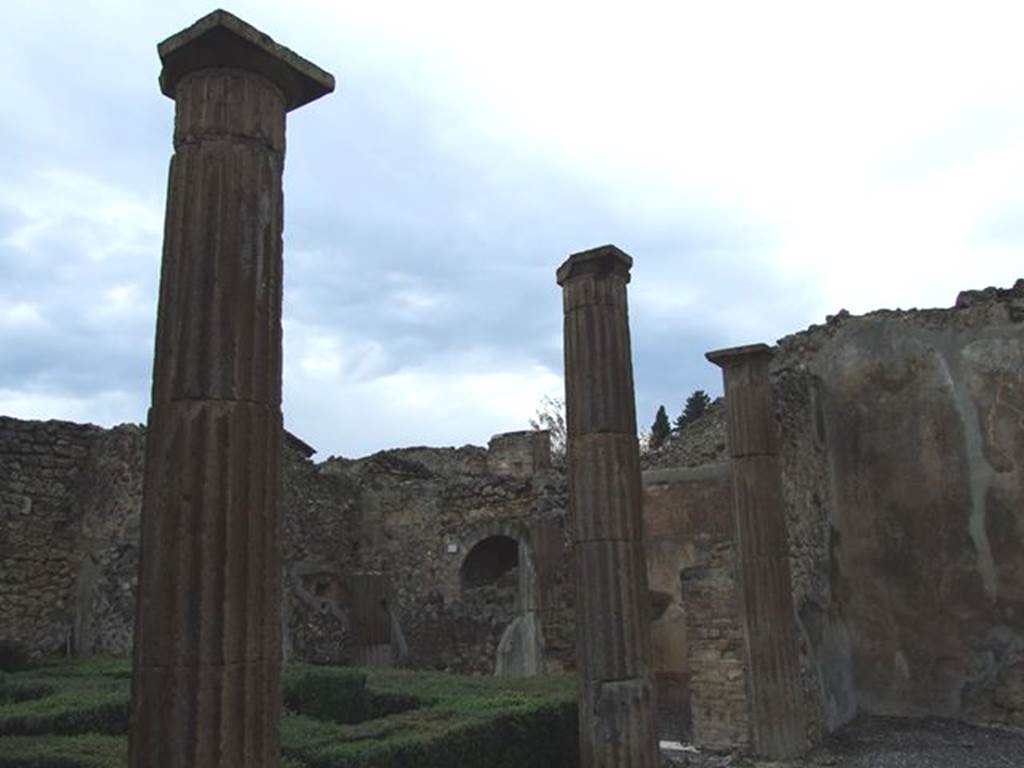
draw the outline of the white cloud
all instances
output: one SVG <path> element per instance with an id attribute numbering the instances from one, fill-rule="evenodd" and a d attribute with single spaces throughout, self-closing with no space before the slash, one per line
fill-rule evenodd
<path id="1" fill-rule="evenodd" d="M 39 253 L 44 240 L 55 237 L 74 242 L 76 256 L 95 262 L 102 262 L 159 247 L 162 230 L 162 212 L 153 201 L 144 201 L 129 190 L 119 188 L 73 170 L 62 168 L 41 169 L 28 178 L 8 179 L 0 187 L 0 209 L 6 210 L 17 223 L 2 238 L 7 246 L 29 254 Z"/>
<path id="2" fill-rule="evenodd" d="M 285 416 L 289 429 L 323 451 L 355 456 L 411 443 L 433 445 L 484 444 L 494 433 L 528 428 L 528 421 L 544 395 L 561 392 L 562 377 L 534 361 L 522 359 L 497 359 L 491 350 L 469 350 L 418 366 L 400 365 L 389 370 L 374 370 L 376 366 L 352 362 L 359 354 L 353 350 L 346 366 L 344 344 L 335 338 L 329 345 L 331 363 L 312 369 L 304 365 L 289 367 L 285 382 Z"/>
<path id="3" fill-rule="evenodd" d="M 280 4 L 242 0 L 235 12 L 340 76 L 338 93 L 289 117 L 286 333 L 286 397 L 295 430 L 328 451 L 356 452 L 412 442 L 482 442 L 493 431 L 522 427 L 542 395 L 561 391 L 559 376 L 534 359 L 558 360 L 558 298 L 551 273 L 568 252 L 612 240 L 637 258 L 630 295 L 635 350 L 685 340 L 686 345 L 770 341 L 844 307 L 857 312 L 882 306 L 949 305 L 960 288 L 1011 283 L 1019 275 L 1024 162 L 1024 50 L 1018 42 L 1024 8 L 1015 2 L 936 3 L 674 2 L 526 1 L 505 6 L 468 1 Z M 60 347 L 54 331 L 84 335 L 95 359 L 85 378 L 102 383 L 112 352 L 138 349 L 139 370 L 148 366 L 162 223 L 163 168 L 169 151 L 169 103 L 156 93 L 154 43 L 209 10 L 197 0 L 157 9 L 110 1 L 70 10 L 72 23 L 54 30 L 54 1 L 13 6 L 6 19 L 14 30 L 0 79 L 16 97 L 0 121 L 13 160 L 31 143 L 40 164 L 21 163 L 0 182 L 0 368 L 10 372 L 12 339 L 36 358 L 0 405 L 115 411 L 104 393 L 129 384 L 115 381 L 97 395 L 37 395 L 32 381 L 58 388 L 80 339 Z M 636 361 L 640 401 L 678 400 L 679 373 L 650 359 Z M 104 79 L 68 61 L 130 62 Z M 164 131 L 149 151 L 141 114 Z M 703 348 L 672 350 L 679 360 L 700 362 Z M 54 52 L 52 68 L 35 66 L 43 44 Z M 125 140 L 137 141 L 130 159 L 122 151 Z M 136 162 L 145 185 L 129 180 Z"/>
<path id="4" fill-rule="evenodd" d="M 0 328 L 5 330 L 18 331 L 35 330 L 45 328 L 46 323 L 37 304 L 26 302 L 9 302 L 0 300 Z"/>

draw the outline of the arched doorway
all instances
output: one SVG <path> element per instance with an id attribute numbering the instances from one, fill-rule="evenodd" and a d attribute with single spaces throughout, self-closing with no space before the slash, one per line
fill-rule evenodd
<path id="1" fill-rule="evenodd" d="M 469 612 L 482 620 L 482 640 L 486 657 L 492 658 L 494 674 L 517 676 L 535 674 L 543 670 L 543 640 L 535 610 L 537 602 L 535 569 L 526 542 L 505 533 L 491 533 L 472 546 L 460 566 L 459 575 L 462 602 Z"/>
<path id="2" fill-rule="evenodd" d="M 493 585 L 506 584 L 514 590 L 516 586 L 516 578 L 519 561 L 519 544 L 516 539 L 503 535 L 492 535 L 479 541 L 467 554 L 460 568 L 460 585 L 464 591 Z"/>

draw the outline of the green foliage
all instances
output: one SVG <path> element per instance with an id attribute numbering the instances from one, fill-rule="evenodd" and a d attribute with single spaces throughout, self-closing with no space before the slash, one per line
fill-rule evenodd
<path id="1" fill-rule="evenodd" d="M 16 672 L 29 669 L 31 664 L 30 657 L 27 647 L 23 644 L 19 642 L 11 640 L 0 640 L 0 671 L 7 672 Z"/>
<path id="2" fill-rule="evenodd" d="M 367 719 L 375 719 L 385 717 L 419 707 L 422 703 L 415 697 L 399 693 L 379 693 L 370 691 Z"/>
<path id="3" fill-rule="evenodd" d="M 412 724 L 415 730 L 395 733 L 389 738 L 376 743 L 365 741 L 327 743 L 314 750 L 300 749 L 296 754 L 311 768 L 446 768 L 450 766 L 500 768 L 575 768 L 578 764 L 575 706 L 569 702 L 550 702 L 524 707 L 494 716 L 474 718 L 460 722 L 437 714 L 416 718 Z"/>
<path id="4" fill-rule="evenodd" d="M 710 398 L 704 390 L 695 390 L 686 400 L 682 413 L 675 419 L 674 426 L 675 430 L 679 431 L 703 415 L 710 403 Z"/>
<path id="5" fill-rule="evenodd" d="M 298 673 L 285 673 L 283 699 L 287 710 L 314 718 L 344 724 L 353 724 L 385 717 L 421 706 L 421 700 L 412 695 L 390 691 L 375 691 L 367 687 L 367 671 L 349 668 L 318 667 Z"/>
<path id="6" fill-rule="evenodd" d="M 287 708 L 282 718 L 282 768 L 430 768 L 441 766 L 504 768 L 575 768 L 577 762 L 574 681 L 568 676 L 515 679 L 390 670 L 363 670 L 292 664 L 283 670 L 284 698 Z M 0 768 L 106 768 L 126 765 L 130 665 L 124 660 L 91 659 L 51 662 L 35 670 L 0 677 L 0 717 Z"/>
<path id="7" fill-rule="evenodd" d="M 128 690 L 126 685 L 92 687 L 80 684 L 52 689 L 49 694 L 0 706 L 0 736 L 20 735 L 101 733 L 114 735 L 127 732 L 129 704 Z"/>
<path id="8" fill-rule="evenodd" d="M 571 677 L 512 679 L 397 670 L 367 670 L 367 686 L 371 699 L 371 711 L 376 707 L 401 706 L 403 711 L 349 725 L 339 725 L 334 716 L 315 718 L 299 705 L 297 714 L 282 719 L 282 750 L 284 755 L 298 760 L 310 768 L 428 768 L 453 765 L 510 768 L 528 765 L 532 768 L 568 768 L 577 764 L 575 700 Z M 318 690 L 314 678 L 321 674 L 353 674 L 350 670 L 297 667 L 286 673 L 285 689 Z"/>
<path id="9" fill-rule="evenodd" d="M 9 680 L 0 676 L 0 705 L 11 704 L 40 698 L 54 693 L 54 688 L 41 682 L 28 682 Z"/>
<path id="10" fill-rule="evenodd" d="M 321 719 L 341 723 L 356 723 L 369 719 L 370 706 L 365 673 L 343 668 L 324 668 L 308 672 L 298 677 L 287 677 L 284 682 L 283 700 L 287 709 Z"/>
<path id="11" fill-rule="evenodd" d="M 131 680 L 131 663 L 130 659 L 103 657 L 75 658 L 61 657 L 55 659 L 47 660 L 45 664 L 32 670 L 31 677 L 36 678 L 109 678 L 123 680 Z"/>
<path id="12" fill-rule="evenodd" d="M 551 458 L 556 467 L 564 465 L 566 459 L 567 447 L 566 410 L 564 399 L 545 395 L 538 407 L 534 418 L 529 419 L 529 423 L 532 429 L 539 430 L 548 430 L 550 434 Z"/>
<path id="13" fill-rule="evenodd" d="M 50 736 L 5 736 L 0 743 L 0 768 L 117 768 L 127 765 L 127 746 L 125 737 L 91 733 L 79 735 L 58 737 Z"/>
<path id="14" fill-rule="evenodd" d="M 651 449 L 656 449 L 661 446 L 671 433 L 671 426 L 664 406 L 662 405 L 657 409 L 656 417 L 651 429 L 650 444 Z"/>

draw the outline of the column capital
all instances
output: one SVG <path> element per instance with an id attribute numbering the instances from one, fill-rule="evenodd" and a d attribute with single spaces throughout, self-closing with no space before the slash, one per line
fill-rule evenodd
<path id="1" fill-rule="evenodd" d="M 764 358 L 771 359 L 774 355 L 774 348 L 764 343 L 753 344 L 733 347 L 710 351 L 704 354 L 707 360 L 724 369 L 730 368 Z"/>
<path id="2" fill-rule="evenodd" d="M 559 286 L 563 286 L 567 281 L 585 275 L 594 275 L 598 277 L 605 277 L 613 273 L 623 278 L 628 283 L 630 279 L 630 272 L 633 262 L 631 257 L 615 245 L 609 244 L 572 254 L 558 269 L 555 277 Z"/>
<path id="3" fill-rule="evenodd" d="M 190 26 L 158 44 L 158 53 L 163 64 L 159 80 L 162 93 L 173 99 L 180 79 L 195 71 L 213 68 L 237 68 L 263 76 L 280 88 L 285 97 L 287 111 L 294 109 L 333 91 L 335 86 L 334 76 L 300 56 L 229 12 L 217 9 Z"/>

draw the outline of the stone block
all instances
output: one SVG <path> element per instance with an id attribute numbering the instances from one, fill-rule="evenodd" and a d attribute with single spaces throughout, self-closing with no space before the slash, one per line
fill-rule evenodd
<path id="1" fill-rule="evenodd" d="M 571 520 L 573 534 L 575 542 L 602 541 L 639 541 L 643 534 L 638 450 L 636 438 L 632 435 L 591 433 L 575 436 L 570 444 L 569 463 L 569 477 Z"/>

